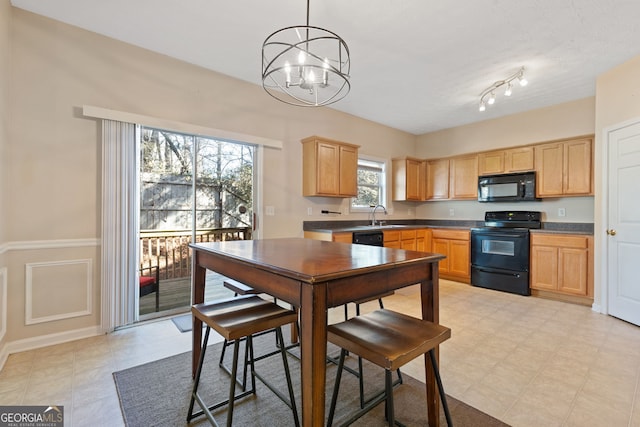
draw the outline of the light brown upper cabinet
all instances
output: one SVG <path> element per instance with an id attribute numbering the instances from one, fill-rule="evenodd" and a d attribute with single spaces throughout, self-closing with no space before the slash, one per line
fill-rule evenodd
<path id="1" fill-rule="evenodd" d="M 480 153 L 478 157 L 479 166 L 478 167 L 479 175 L 485 175 L 517 172 L 534 170 L 534 150 L 533 146 L 525 146 L 516 148 Z"/>
<path id="2" fill-rule="evenodd" d="M 443 200 L 449 198 L 449 159 L 441 159 L 437 160 L 426 160 L 426 189 L 425 200 Z"/>
<path id="3" fill-rule="evenodd" d="M 359 146 L 315 136 L 311 136 L 302 140 L 303 148 L 303 196 L 348 197 L 353 197 L 357 195 L 357 184 L 358 150 Z"/>
<path id="4" fill-rule="evenodd" d="M 475 154 L 465 156 L 450 158 L 450 189 L 449 193 L 450 199 L 477 199 L 478 177 L 478 156 Z"/>
<path id="5" fill-rule="evenodd" d="M 425 170 L 425 162 L 419 159 L 407 157 L 392 160 L 393 178 L 393 201 L 419 201 L 424 200 Z"/>
<path id="6" fill-rule="evenodd" d="M 537 145 L 535 147 L 535 167 L 537 174 L 537 183 L 536 192 L 538 197 L 582 196 L 593 195 L 592 146 L 592 138 L 582 138 Z"/>

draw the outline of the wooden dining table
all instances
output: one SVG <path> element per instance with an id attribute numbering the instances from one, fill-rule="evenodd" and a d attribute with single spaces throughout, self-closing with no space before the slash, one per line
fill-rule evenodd
<path id="1" fill-rule="evenodd" d="M 420 301 L 423 319 L 439 323 L 438 264 L 444 255 L 398 249 L 299 238 L 273 239 L 196 243 L 190 245 L 192 251 L 192 304 L 204 302 L 206 270 L 210 270 L 244 283 L 256 289 L 293 305 L 300 310 L 301 381 L 302 426 L 323 426 L 325 422 L 325 389 L 327 358 L 327 324 L 329 308 L 368 298 L 410 285 L 420 284 Z M 426 404 L 430 426 L 439 426 L 439 402 L 433 369 L 425 356 L 426 386 Z M 202 322 L 193 317 L 192 367 L 194 376 L 201 349 Z"/>

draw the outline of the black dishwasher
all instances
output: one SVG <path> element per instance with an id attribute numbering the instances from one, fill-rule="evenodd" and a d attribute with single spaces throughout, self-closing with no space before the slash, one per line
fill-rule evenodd
<path id="1" fill-rule="evenodd" d="M 352 235 L 352 244 L 360 244 L 374 246 L 383 246 L 383 232 L 370 230 L 371 231 L 366 231 L 354 232 Z"/>

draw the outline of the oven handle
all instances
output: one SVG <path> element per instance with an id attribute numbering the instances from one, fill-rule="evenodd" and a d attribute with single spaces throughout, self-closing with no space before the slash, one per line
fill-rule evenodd
<path id="1" fill-rule="evenodd" d="M 511 276 L 519 278 L 521 273 L 515 272 L 512 273 L 498 270 L 486 269 L 479 267 L 475 267 L 476 270 L 482 272 L 507 276 Z"/>
<path id="2" fill-rule="evenodd" d="M 528 234 L 528 232 L 510 232 L 512 233 L 504 232 L 497 232 L 493 231 L 489 232 L 476 231 L 472 231 L 472 236 L 484 236 L 492 238 L 494 237 L 515 238 Z"/>

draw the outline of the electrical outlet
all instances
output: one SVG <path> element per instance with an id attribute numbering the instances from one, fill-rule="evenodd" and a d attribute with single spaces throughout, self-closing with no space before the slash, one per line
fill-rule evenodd
<path id="1" fill-rule="evenodd" d="M 558 217 L 565 217 L 566 215 L 566 213 L 565 208 L 558 208 Z"/>
<path id="2" fill-rule="evenodd" d="M 449 211 L 449 215 L 450 217 L 454 217 L 455 215 L 455 210 L 452 208 L 450 208 Z"/>
<path id="3" fill-rule="evenodd" d="M 307 215 L 311 216 L 312 214 L 313 216 L 313 209 L 312 207 L 308 207 L 307 210 Z"/>
<path id="4" fill-rule="evenodd" d="M 265 211 L 267 216 L 274 216 L 275 214 L 275 210 L 274 206 L 266 206 Z"/>

